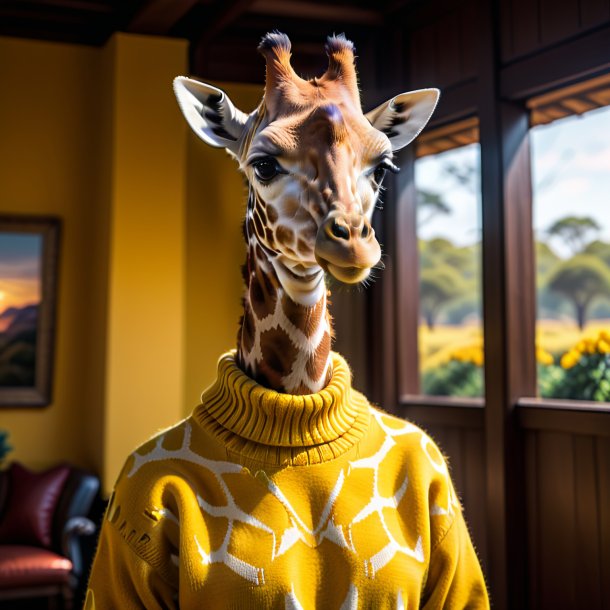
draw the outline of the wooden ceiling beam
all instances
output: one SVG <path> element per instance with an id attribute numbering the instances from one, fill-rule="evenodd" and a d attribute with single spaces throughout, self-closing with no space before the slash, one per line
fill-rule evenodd
<path id="1" fill-rule="evenodd" d="M 205 73 L 210 46 L 213 40 L 224 30 L 225 30 L 240 17 L 247 12 L 254 0 L 234 0 L 222 3 L 223 8 L 219 11 L 207 21 L 207 26 L 193 45 L 191 70 L 197 74 L 201 74 Z"/>
<path id="2" fill-rule="evenodd" d="M 30 2 L 20 2 L 19 5 L 24 12 L 35 13 L 37 8 L 49 9 L 57 9 L 64 10 L 101 13 L 110 13 L 114 12 L 114 7 L 107 2 L 96 0 L 89 1 L 85 0 L 37 0 Z"/>
<path id="3" fill-rule="evenodd" d="M 232 0 L 234 1 L 224 3 L 224 7 L 207 25 L 201 36 L 201 40 L 208 41 L 214 37 L 229 26 L 250 9 L 255 0 Z"/>
<path id="4" fill-rule="evenodd" d="M 194 6 L 198 4 L 199 0 L 148 0 L 133 17 L 127 28 L 129 32 L 164 35 L 168 33 L 178 21 L 186 15 Z"/>
<path id="5" fill-rule="evenodd" d="M 305 0 L 292 0 L 288 3 L 284 0 L 254 0 L 249 10 L 250 13 L 272 16 L 325 21 L 337 21 L 347 24 L 364 24 L 372 26 L 379 26 L 384 22 L 382 13 L 375 10 L 360 8 L 352 6 L 348 7 L 342 5 L 320 4 Z"/>

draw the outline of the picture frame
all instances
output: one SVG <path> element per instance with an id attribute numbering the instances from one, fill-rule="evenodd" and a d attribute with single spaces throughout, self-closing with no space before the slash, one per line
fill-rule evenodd
<path id="1" fill-rule="evenodd" d="M 58 268 L 61 219 L 49 216 L 29 216 L 0 214 L 0 408 L 27 407 L 44 407 L 52 402 L 58 280 Z"/>

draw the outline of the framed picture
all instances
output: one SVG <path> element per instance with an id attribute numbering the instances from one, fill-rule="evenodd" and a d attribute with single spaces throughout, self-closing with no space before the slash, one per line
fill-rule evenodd
<path id="1" fill-rule="evenodd" d="M 52 401 L 52 392 L 58 257 L 60 222 L 58 218 L 0 215 L 0 407 L 46 406 Z"/>

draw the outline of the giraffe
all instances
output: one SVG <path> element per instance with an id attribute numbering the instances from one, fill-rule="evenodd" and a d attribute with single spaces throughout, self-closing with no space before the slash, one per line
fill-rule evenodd
<path id="1" fill-rule="evenodd" d="M 325 47 L 329 65 L 324 75 L 306 80 L 297 75 L 291 65 L 291 42 L 285 34 L 274 32 L 264 35 L 258 49 L 266 61 L 265 95 L 257 108 L 248 115 L 238 109 L 221 89 L 183 76 L 175 78 L 174 89 L 180 107 L 190 127 L 206 144 L 225 149 L 235 158 L 248 183 L 248 199 L 244 227 L 247 255 L 243 271 L 245 290 L 237 344 L 237 362 L 242 371 L 265 387 L 292 394 L 312 394 L 321 391 L 332 377 L 332 326 L 325 275 L 329 274 L 341 282 L 355 284 L 365 281 L 381 258 L 381 248 L 370 222 L 386 171 L 398 172 L 392 154 L 410 143 L 428 122 L 439 97 L 438 89 L 426 89 L 399 94 L 364 115 L 360 102 L 353 44 L 343 34 L 328 37 Z"/>

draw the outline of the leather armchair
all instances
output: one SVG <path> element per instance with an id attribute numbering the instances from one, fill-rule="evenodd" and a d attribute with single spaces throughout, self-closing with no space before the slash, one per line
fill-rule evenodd
<path id="1" fill-rule="evenodd" d="M 70 466 L 62 466 L 40 475 L 33 473 L 14 463 L 9 470 L 0 472 L 0 608 L 33 607 L 29 603 L 24 607 L 25 599 L 47 598 L 47 607 L 72 608 L 74 599 L 88 566 L 84 565 L 80 536 L 94 534 L 96 526 L 87 516 L 99 489 L 99 479 L 95 476 Z M 48 519 L 46 536 L 34 536 L 28 529 L 34 522 L 33 529 L 44 527 L 44 518 Z M 46 495 L 36 492 L 35 486 L 42 487 L 41 479 L 46 475 Z M 29 511 L 28 523 L 23 511 Z M 50 498 L 50 492 L 55 492 L 55 497 Z"/>

